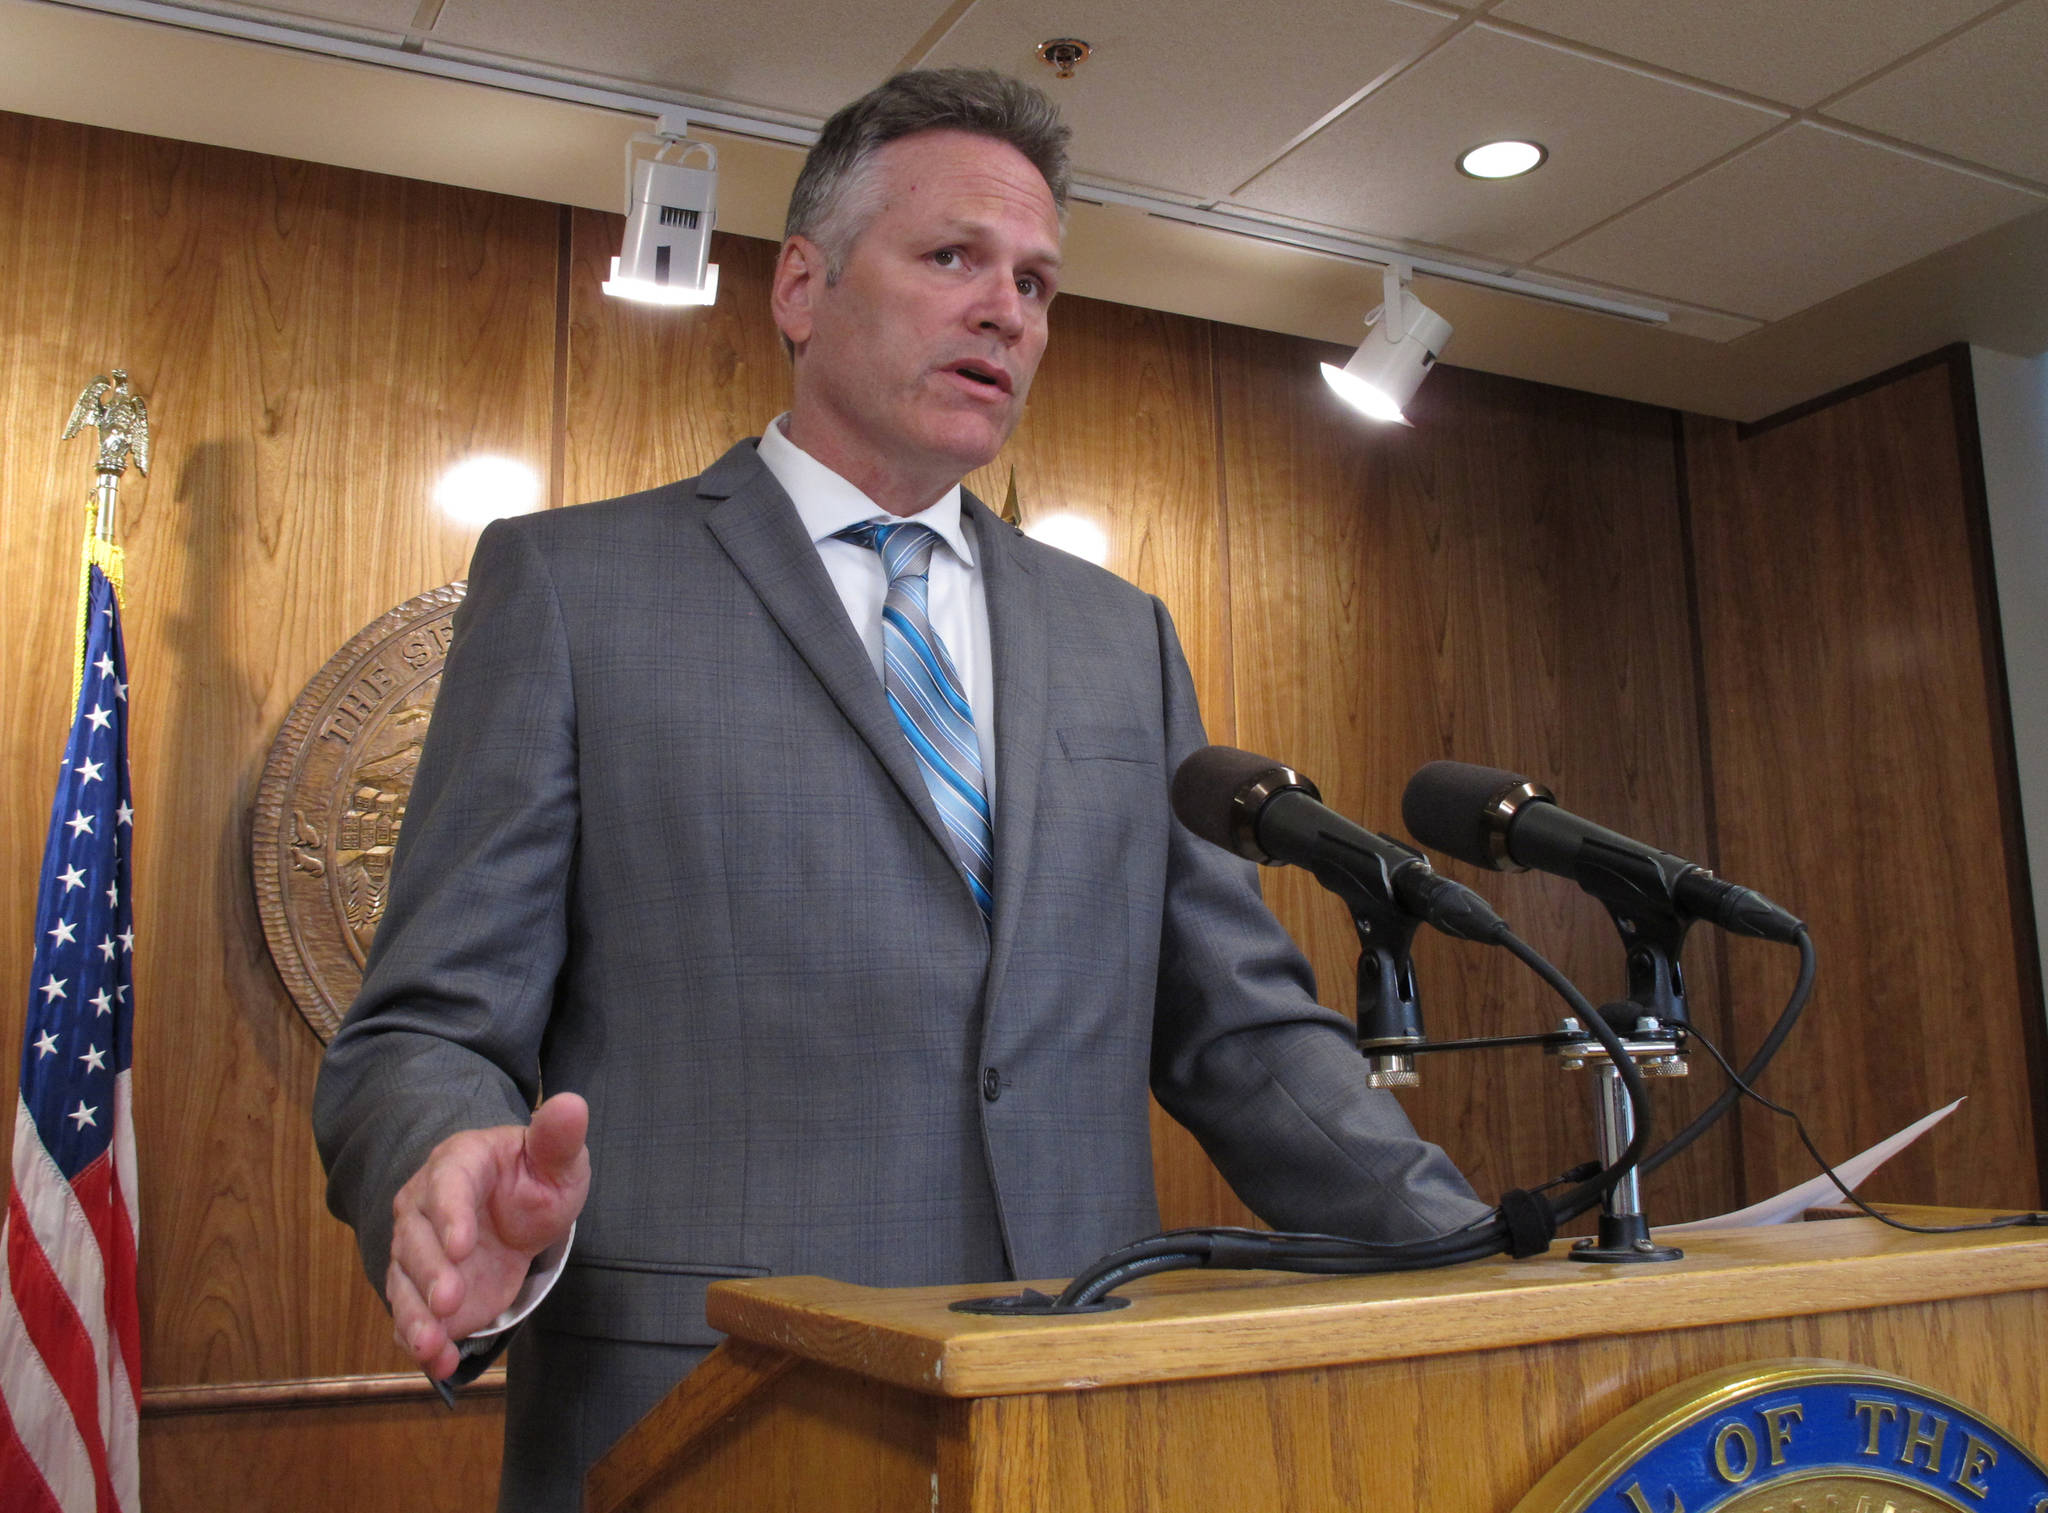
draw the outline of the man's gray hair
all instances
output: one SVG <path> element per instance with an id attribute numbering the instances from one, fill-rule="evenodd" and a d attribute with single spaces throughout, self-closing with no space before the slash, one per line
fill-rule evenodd
<path id="1" fill-rule="evenodd" d="M 837 282 L 855 240 L 881 208 L 879 182 L 871 171 L 875 152 L 893 140 L 929 130 L 958 130 L 1004 142 L 1019 151 L 1042 176 L 1063 214 L 1069 181 L 1068 144 L 1071 133 L 1048 98 L 1035 87 L 990 69 L 949 68 L 901 72 L 831 116 L 807 157 L 791 197 L 784 236 L 803 235 L 825 251 L 828 282 Z"/>

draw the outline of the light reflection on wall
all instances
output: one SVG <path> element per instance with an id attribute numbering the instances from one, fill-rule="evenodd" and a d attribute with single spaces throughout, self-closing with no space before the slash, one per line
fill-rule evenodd
<path id="1" fill-rule="evenodd" d="M 502 456 L 476 455 L 452 465 L 434 487 L 433 501 L 448 517 L 464 525 L 480 527 L 497 518 L 530 512 L 539 507 L 542 483 L 537 472 L 527 464 Z"/>
<path id="2" fill-rule="evenodd" d="M 1081 557 L 1099 566 L 1105 563 L 1109 550 L 1109 542 L 1106 534 L 1096 522 L 1080 515 L 1062 512 L 1035 519 L 1026 528 L 1026 534 L 1035 540 Z"/>

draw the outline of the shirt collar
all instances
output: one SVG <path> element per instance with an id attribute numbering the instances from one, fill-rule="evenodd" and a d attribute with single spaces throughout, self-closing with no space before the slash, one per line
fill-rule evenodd
<path id="1" fill-rule="evenodd" d="M 799 448 L 785 433 L 786 412 L 768 425 L 757 445 L 758 456 L 792 501 L 813 543 L 821 543 L 851 525 L 869 521 L 892 523 L 904 518 L 928 527 L 971 569 L 976 561 L 962 518 L 961 488 L 956 484 L 927 509 L 907 518 L 890 515 L 849 481 Z"/>

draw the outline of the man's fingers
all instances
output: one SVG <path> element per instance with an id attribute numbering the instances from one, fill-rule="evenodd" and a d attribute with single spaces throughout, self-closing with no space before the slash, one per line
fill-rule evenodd
<path id="1" fill-rule="evenodd" d="M 525 1153 L 527 1163 L 537 1177 L 552 1184 L 559 1184 L 573 1178 L 584 1155 L 589 1113 L 587 1103 L 578 1094 L 563 1092 L 546 1099 L 536 1108 L 526 1132 Z"/>
<path id="2" fill-rule="evenodd" d="M 419 1210 L 402 1202 L 395 1213 L 391 1257 L 391 1268 L 402 1276 L 423 1307 L 442 1320 L 459 1309 L 466 1289 L 460 1267 L 443 1246 L 441 1228 Z"/>
<path id="3" fill-rule="evenodd" d="M 386 1296 L 392 1311 L 395 1338 L 399 1346 L 422 1365 L 428 1365 L 444 1350 L 452 1348 L 448 1335 L 440 1320 L 425 1303 L 417 1287 L 395 1259 L 386 1272 Z"/>
<path id="4" fill-rule="evenodd" d="M 444 1142 L 400 1193 L 400 1203 L 410 1202 L 433 1224 L 440 1247 L 456 1263 L 466 1259 L 477 1243 L 478 1216 L 500 1179 L 500 1161 L 520 1149 L 520 1131 L 515 1125 L 495 1130 L 466 1132 Z"/>

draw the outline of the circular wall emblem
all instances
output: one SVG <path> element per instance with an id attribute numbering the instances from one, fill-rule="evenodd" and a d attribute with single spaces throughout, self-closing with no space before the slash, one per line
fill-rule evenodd
<path id="1" fill-rule="evenodd" d="M 256 898 L 273 961 L 305 1020 L 323 1042 L 330 1040 L 360 986 L 364 963 L 384 908 L 390 865 L 452 636 L 452 620 L 467 584 L 457 582 L 417 595 L 369 624 L 328 660 L 297 698 L 268 756 L 254 806 L 252 856 Z"/>
<path id="2" fill-rule="evenodd" d="M 1950 1398 L 1896 1376 L 1845 1363 L 1796 1359 L 1752 1363 L 1705 1373 L 1657 1394 L 1615 1419 L 1555 1466 L 1517 1506 L 1514 1513 L 1952 1513 L 1979 1508 L 2007 1513 L 2048 1513 L 2048 1470 L 2010 1435 Z"/>

